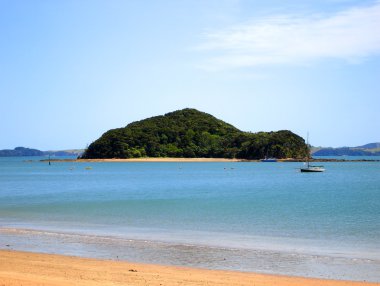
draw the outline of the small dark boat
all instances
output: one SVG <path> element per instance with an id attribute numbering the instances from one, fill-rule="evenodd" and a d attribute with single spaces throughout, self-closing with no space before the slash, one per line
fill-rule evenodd
<path id="1" fill-rule="evenodd" d="M 265 158 L 260 161 L 262 162 L 277 162 L 277 159 L 275 158 Z"/>

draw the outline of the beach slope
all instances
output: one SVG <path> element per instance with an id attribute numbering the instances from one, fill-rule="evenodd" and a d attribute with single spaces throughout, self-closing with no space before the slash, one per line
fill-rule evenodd
<path id="1" fill-rule="evenodd" d="M 210 286 L 223 285 L 245 285 L 268 286 L 272 285 L 283 286 L 295 285 L 314 286 L 340 286 L 379 285 L 379 283 L 373 283 L 326 280 L 248 273 L 228 271 L 206 270 L 182 267 L 151 265 L 117 261 L 101 260 L 56 255 L 14 251 L 0 250 L 0 284 L 9 286 L 16 285 L 32 286 L 58 285 L 130 285 L 134 286 L 151 285 L 163 285 L 167 286 L 182 285 L 206 285 Z"/>

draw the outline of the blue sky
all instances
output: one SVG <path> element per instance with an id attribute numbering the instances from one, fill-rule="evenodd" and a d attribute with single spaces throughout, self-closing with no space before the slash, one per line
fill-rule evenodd
<path id="1" fill-rule="evenodd" d="M 80 0 L 44 1 L 0 0 L 0 95 L 1 99 L 0 128 L 0 149 L 22 146 L 46 150 L 84 148 L 107 130 L 124 126 L 130 122 L 188 107 L 197 108 L 234 125 L 241 130 L 255 132 L 288 129 L 304 137 L 309 131 L 312 144 L 318 146 L 355 146 L 380 140 L 380 1 L 325 0 L 313 1 L 290 0 L 244 1 L 235 0 L 111 1 Z"/>

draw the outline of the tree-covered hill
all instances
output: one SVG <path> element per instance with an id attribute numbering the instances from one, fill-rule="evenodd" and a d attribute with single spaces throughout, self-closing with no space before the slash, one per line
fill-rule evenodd
<path id="1" fill-rule="evenodd" d="M 131 123 L 123 128 L 113 129 L 106 132 L 101 137 L 91 144 L 81 157 L 85 159 L 104 158 L 128 158 L 151 157 L 184 157 L 191 158 L 196 157 L 258 159 L 266 157 L 289 158 L 305 158 L 308 154 L 308 149 L 303 138 L 289 131 L 267 132 L 253 133 L 243 132 L 233 126 L 206 113 L 193 109 L 184 109 L 162 115 Z"/>

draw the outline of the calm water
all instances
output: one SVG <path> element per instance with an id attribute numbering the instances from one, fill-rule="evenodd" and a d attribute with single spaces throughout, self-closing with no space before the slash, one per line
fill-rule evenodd
<path id="1" fill-rule="evenodd" d="M 144 262 L 271 273 L 342 279 L 380 281 L 380 162 L 361 162 L 325 163 L 326 173 L 299 173 L 300 163 L 59 163 L 55 162 L 50 166 L 33 158 L 0 158 L 0 248 L 67 254 Z"/>

